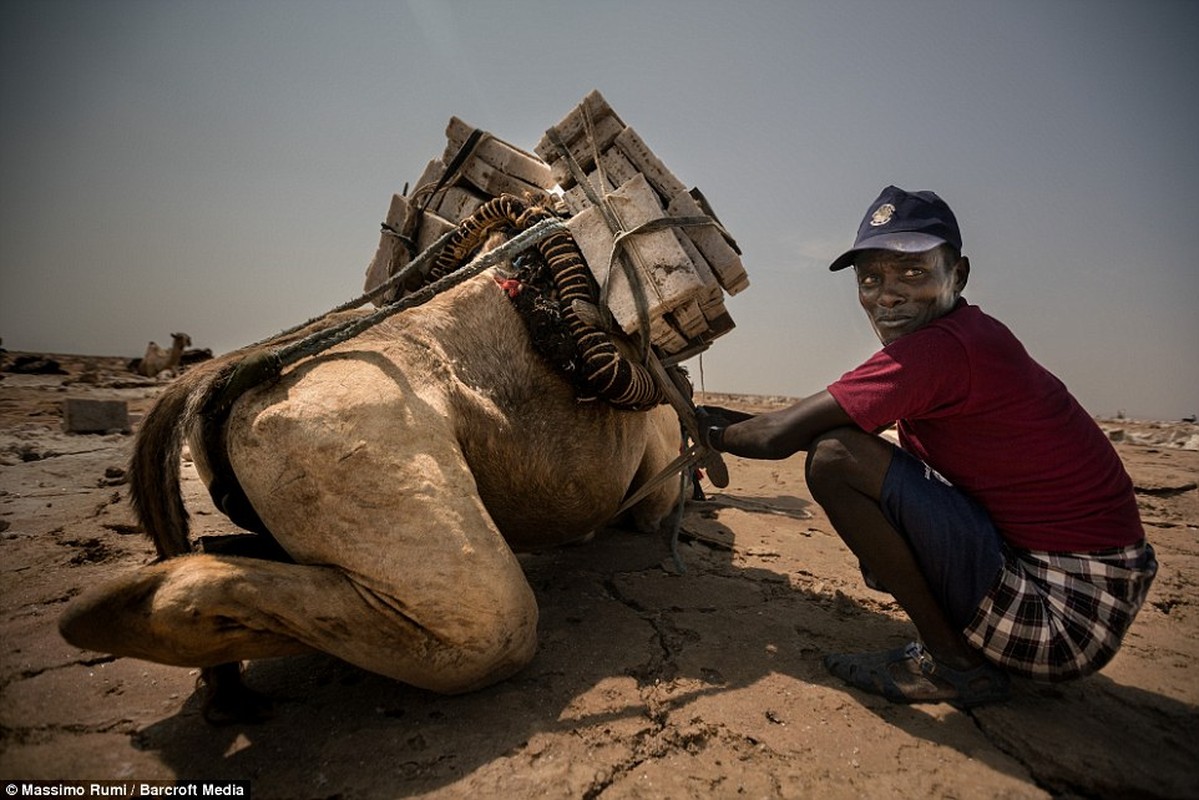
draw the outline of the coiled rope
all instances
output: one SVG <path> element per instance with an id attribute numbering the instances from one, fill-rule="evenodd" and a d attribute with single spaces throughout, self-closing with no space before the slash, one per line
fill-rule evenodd
<path id="1" fill-rule="evenodd" d="M 677 570 L 681 573 L 686 571 L 678 547 L 687 482 L 698 465 L 704 467 L 714 485 L 722 488 L 728 485 L 729 475 L 720 453 L 702 445 L 695 406 L 688 391 L 682 389 L 687 382 L 677 366 L 665 367 L 650 345 L 650 324 L 645 290 L 640 278 L 640 271 L 630 262 L 637 257 L 635 251 L 630 251 L 627 258 L 622 257 L 622 248 L 633 236 L 670 227 L 713 226 L 725 233 L 720 225 L 708 217 L 667 217 L 656 219 L 631 229 L 627 228 L 607 196 L 607 182 L 593 122 L 587 107 L 582 106 L 585 135 L 592 146 L 592 157 L 600 182 L 599 193 L 556 128 L 551 128 L 547 133 L 575 182 L 581 188 L 589 203 L 598 209 L 615 239 L 601 286 L 600 302 L 606 304 L 613 267 L 618 265 L 622 268 L 636 299 L 643 362 L 654 382 L 678 415 L 683 435 L 681 455 L 624 501 L 615 516 L 630 508 L 675 474 L 680 474 L 680 502 L 672 523 L 670 549 Z"/>
<path id="2" fill-rule="evenodd" d="M 457 265 L 497 230 L 523 230 L 555 219 L 561 226 L 536 242 L 535 247 L 548 266 L 564 322 L 578 350 L 583 382 L 593 393 L 615 407 L 627 410 L 642 410 L 662 403 L 665 397 L 650 371 L 641 364 L 624 357 L 610 334 L 579 314 L 580 304 L 595 307 L 600 301 L 598 288 L 587 264 L 572 235 L 552 212 L 540 206 L 530 205 L 510 195 L 502 195 L 487 202 L 460 224 L 439 256 L 429 275 L 436 279 L 445 274 L 456 274 Z"/>

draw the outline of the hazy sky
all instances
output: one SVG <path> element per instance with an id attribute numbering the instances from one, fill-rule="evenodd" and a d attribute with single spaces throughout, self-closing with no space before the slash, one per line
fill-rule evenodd
<path id="1" fill-rule="evenodd" d="M 598 88 L 684 183 L 700 187 L 742 248 L 752 286 L 727 304 L 739 327 L 704 354 L 702 377 L 707 390 L 799 396 L 818 391 L 878 347 L 856 299 L 851 272 L 828 273 L 827 263 L 849 245 L 865 208 L 886 184 L 937 191 L 956 210 L 973 270 L 966 297 L 1005 322 L 1094 414 L 1168 418 L 1199 412 L 1199 140 L 1199 2 L 850 0 L 846 2 L 481 0 L 470 2 L 0 0 L 0 336 L 8 349 L 135 356 L 179 329 L 217 353 L 256 340 L 358 294 L 390 197 L 442 151 L 448 117 L 455 115 L 527 150 L 592 88 Z"/>

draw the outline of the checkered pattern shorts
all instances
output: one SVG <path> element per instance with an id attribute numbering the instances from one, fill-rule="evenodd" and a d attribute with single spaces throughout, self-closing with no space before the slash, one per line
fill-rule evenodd
<path id="1" fill-rule="evenodd" d="M 1059 681 L 1087 675 L 1103 667 L 1113 657 L 1125 633 L 1143 603 L 1158 567 L 1153 550 L 1144 540 L 1140 544 L 1093 553 L 1052 553 L 1004 548 L 1004 566 L 964 632 L 966 639 L 994 662 L 1015 673 L 1040 680 Z"/>

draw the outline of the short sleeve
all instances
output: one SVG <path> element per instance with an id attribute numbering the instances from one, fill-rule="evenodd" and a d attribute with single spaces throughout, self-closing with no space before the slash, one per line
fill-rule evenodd
<path id="1" fill-rule="evenodd" d="M 828 390 L 849 416 L 864 430 L 874 431 L 900 420 L 914 420 L 938 417 L 954 413 L 970 394 L 970 372 L 968 354 L 961 342 L 949 332 L 936 327 L 928 327 L 905 336 L 886 346 L 865 362 L 829 386 Z"/>

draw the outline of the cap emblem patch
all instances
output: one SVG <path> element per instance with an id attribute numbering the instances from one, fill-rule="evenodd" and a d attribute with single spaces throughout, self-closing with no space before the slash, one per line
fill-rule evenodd
<path id="1" fill-rule="evenodd" d="M 894 205 L 890 203 L 885 203 L 877 208 L 871 217 L 869 224 L 873 227 L 878 227 L 887 224 L 891 219 L 896 209 Z"/>

